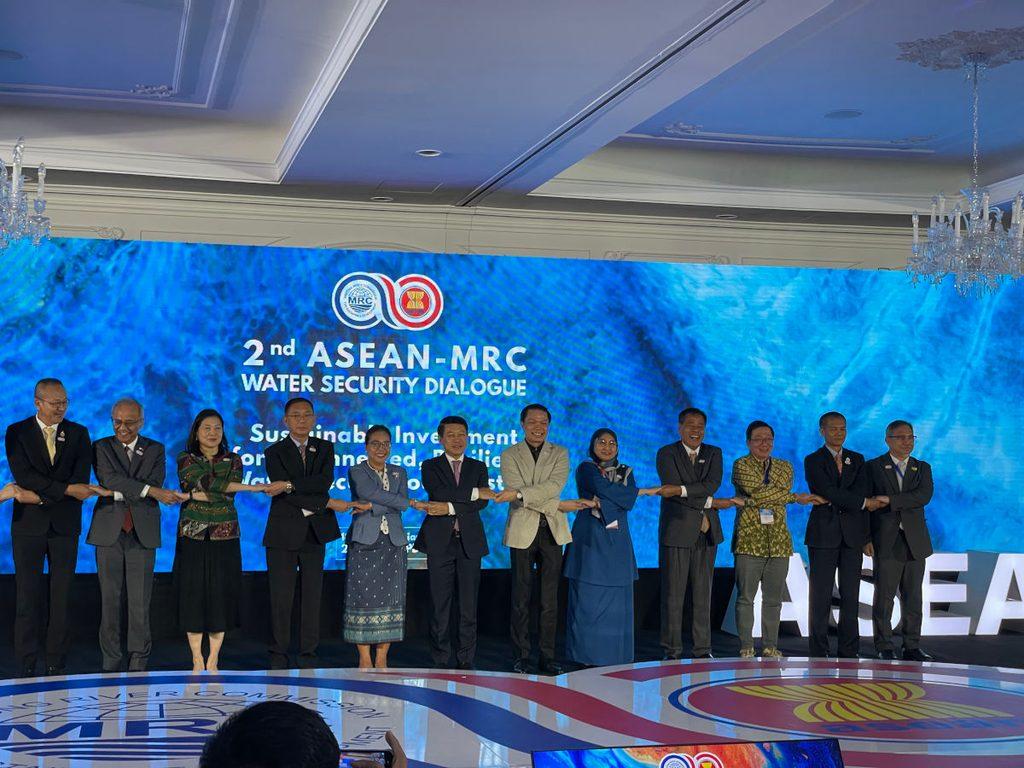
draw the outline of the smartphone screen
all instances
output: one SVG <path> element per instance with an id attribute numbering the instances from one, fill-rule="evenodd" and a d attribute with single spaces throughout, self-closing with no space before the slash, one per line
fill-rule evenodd
<path id="1" fill-rule="evenodd" d="M 392 764 L 392 754 L 389 749 L 384 751 L 376 750 L 344 750 L 341 754 L 339 768 L 350 768 L 354 763 L 357 764 L 361 761 L 375 761 L 385 768 L 391 768 Z"/>

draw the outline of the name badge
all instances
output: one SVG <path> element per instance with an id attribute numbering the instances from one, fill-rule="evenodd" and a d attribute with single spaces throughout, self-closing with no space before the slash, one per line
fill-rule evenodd
<path id="1" fill-rule="evenodd" d="M 760 519 L 760 523 L 764 525 L 769 525 L 773 524 L 774 520 L 774 512 L 770 509 L 765 509 L 763 508 L 759 510 Z"/>

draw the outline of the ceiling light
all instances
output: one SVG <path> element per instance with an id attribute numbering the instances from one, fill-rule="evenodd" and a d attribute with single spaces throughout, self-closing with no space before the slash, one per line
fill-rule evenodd
<path id="1" fill-rule="evenodd" d="M 374 202 L 387 203 L 393 202 L 394 198 L 390 196 L 378 195 L 370 198 L 370 200 Z"/>
<path id="2" fill-rule="evenodd" d="M 416 151 L 416 154 L 422 157 L 429 158 L 434 158 L 439 156 L 442 154 L 442 150 L 433 149 L 421 149 Z"/>
<path id="3" fill-rule="evenodd" d="M 1019 191 L 1013 201 L 1008 231 L 1003 224 L 1004 212 L 995 206 L 990 206 L 990 192 L 979 185 L 979 77 L 986 68 L 1024 58 L 1024 45 L 1017 45 L 1017 56 L 992 57 L 980 52 L 977 41 L 964 32 L 964 39 L 957 38 L 954 44 L 960 46 L 961 60 L 971 87 L 972 151 L 971 186 L 964 193 L 964 203 L 955 200 L 951 213 L 946 212 L 946 201 L 942 194 L 933 198 L 930 221 L 923 234 L 919 230 L 919 213 L 913 212 L 913 243 L 906 269 L 915 282 L 921 279 L 938 285 L 948 276 L 952 276 L 955 288 L 960 295 L 980 295 L 996 291 L 1005 281 L 1019 279 L 1024 271 L 1024 195 Z M 946 69 L 945 61 L 954 45 L 942 47 L 901 44 L 906 52 L 900 57 L 933 69 Z M 1019 28 L 1018 41 L 1024 41 L 1024 28 Z M 995 33 L 972 33 L 981 38 Z"/>
<path id="4" fill-rule="evenodd" d="M 721 220 L 734 220 L 738 218 L 738 215 L 733 213 L 718 213 L 720 214 L 715 214 L 714 218 Z"/>
<path id="5" fill-rule="evenodd" d="M 22 173 L 24 148 L 24 140 L 19 136 L 14 148 L 11 174 L 8 178 L 7 167 L 0 159 L 0 251 L 13 242 L 29 237 L 34 245 L 39 245 L 42 239 L 47 238 L 50 232 L 50 219 L 45 214 L 46 205 L 45 190 L 46 168 L 42 163 L 38 167 L 36 196 L 30 205 L 25 179 Z"/>
<path id="6" fill-rule="evenodd" d="M 863 115 L 863 111 L 855 109 L 840 109 L 828 112 L 824 114 L 824 117 L 828 119 L 843 120 L 858 118 Z"/>

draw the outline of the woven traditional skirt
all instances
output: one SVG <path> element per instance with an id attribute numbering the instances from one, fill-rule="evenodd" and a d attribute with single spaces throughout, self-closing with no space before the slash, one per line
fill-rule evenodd
<path id="1" fill-rule="evenodd" d="M 368 545 L 350 542 L 347 556 L 343 637 L 346 642 L 361 644 L 389 643 L 402 640 L 404 635 L 404 614 L 406 593 L 407 552 L 405 546 L 396 546 L 382 533 L 374 544 Z"/>

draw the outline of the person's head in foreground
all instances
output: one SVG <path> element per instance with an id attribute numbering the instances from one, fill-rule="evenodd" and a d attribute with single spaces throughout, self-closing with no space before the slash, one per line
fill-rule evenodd
<path id="1" fill-rule="evenodd" d="M 341 753 L 336 737 L 318 712 L 293 702 L 272 701 L 258 703 L 236 713 L 221 724 L 205 745 L 198 768 L 338 768 Z M 406 764 L 404 753 L 392 733 L 388 732 L 386 738 L 395 756 L 393 764 L 397 768 Z M 359 761 L 353 765 L 362 768 L 376 768 L 379 764 L 373 761 Z"/>

